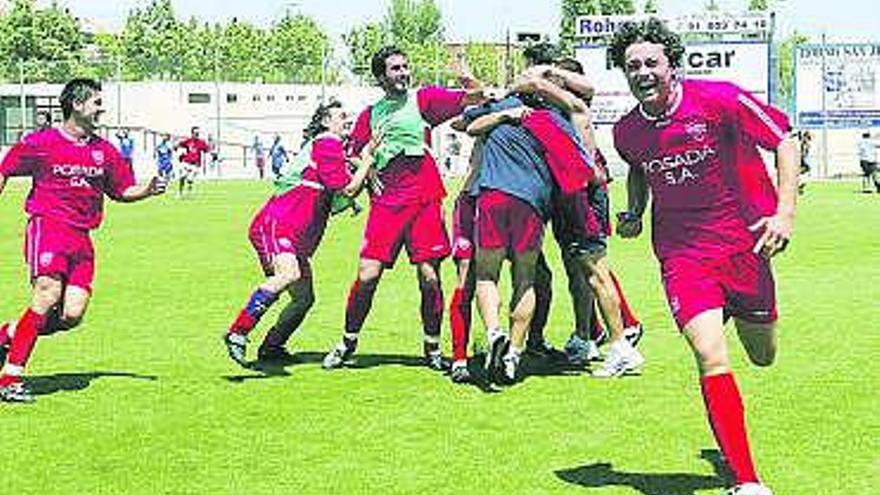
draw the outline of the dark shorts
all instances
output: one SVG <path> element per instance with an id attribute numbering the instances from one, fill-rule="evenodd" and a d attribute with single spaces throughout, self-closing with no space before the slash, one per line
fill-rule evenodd
<path id="1" fill-rule="evenodd" d="M 525 201 L 498 190 L 484 190 L 477 199 L 476 239 L 478 248 L 487 250 L 504 249 L 510 254 L 519 254 L 529 251 L 535 251 L 540 250 L 543 240 L 543 221 L 535 209 Z"/>
<path id="2" fill-rule="evenodd" d="M 861 160 L 860 163 L 864 176 L 871 176 L 875 172 L 877 168 L 877 162 L 867 161 Z"/>
<path id="3" fill-rule="evenodd" d="M 770 323 L 776 321 L 778 316 L 775 295 L 775 283 L 769 262 L 749 251 L 708 263 L 697 262 L 689 259 L 675 259 L 662 261 L 661 276 L 670 308 L 680 330 L 684 328 L 691 319 L 704 312 L 712 309 L 723 308 L 726 317 L 732 316 L 753 323 Z"/>
<path id="4" fill-rule="evenodd" d="M 607 244 L 605 232 L 606 228 L 603 224 L 608 222 L 607 193 L 604 197 L 605 206 L 598 212 L 593 202 L 602 202 L 602 198 L 592 196 L 587 187 L 570 194 L 558 194 L 553 203 L 551 216 L 554 236 L 561 249 L 572 256 L 604 254 L 607 248 Z M 604 221 L 602 216 L 604 210 Z"/>

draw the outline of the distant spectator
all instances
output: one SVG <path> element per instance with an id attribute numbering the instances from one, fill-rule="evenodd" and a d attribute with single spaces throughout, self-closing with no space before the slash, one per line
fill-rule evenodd
<path id="1" fill-rule="evenodd" d="M 214 174 L 214 176 L 219 178 L 221 174 L 220 169 L 220 163 L 219 142 L 210 133 L 207 140 L 209 152 L 208 157 L 209 157 L 209 161 L 207 165 L 208 171 Z"/>
<path id="2" fill-rule="evenodd" d="M 876 193 L 880 193 L 880 173 L 877 169 L 876 150 L 877 146 L 876 142 L 872 139 L 870 132 L 865 131 L 858 145 L 858 151 L 861 167 L 863 172 L 862 191 L 868 193 L 872 192 L 870 188 L 872 180 Z"/>
<path id="3" fill-rule="evenodd" d="M 51 114 L 47 111 L 41 110 L 36 113 L 35 120 L 35 131 L 39 131 L 44 130 L 51 127 L 52 123 Z"/>
<path id="4" fill-rule="evenodd" d="M 255 155 L 255 164 L 257 168 L 260 180 L 264 179 L 265 171 L 265 149 L 258 135 L 255 135 L 253 143 L 251 147 Z"/>
<path id="5" fill-rule="evenodd" d="M 277 177 L 280 173 L 282 167 L 288 160 L 288 155 L 284 147 L 281 142 L 281 138 L 279 135 L 275 135 L 273 143 L 269 150 L 272 172 Z"/>
<path id="6" fill-rule="evenodd" d="M 160 143 L 156 146 L 155 155 L 158 174 L 164 181 L 170 181 L 173 170 L 173 147 L 171 143 L 171 138 L 169 134 L 164 134 Z"/>
<path id="7" fill-rule="evenodd" d="M 444 171 L 445 175 L 451 177 L 458 176 L 461 172 L 460 160 L 461 156 L 462 144 L 455 133 L 450 133 L 448 136 L 448 140 L 444 155 Z"/>
<path id="8" fill-rule="evenodd" d="M 134 141 L 129 135 L 129 130 L 126 128 L 121 128 L 116 135 L 120 152 L 123 158 L 130 168 L 133 164 L 134 145 Z"/>
<path id="9" fill-rule="evenodd" d="M 812 170 L 814 159 L 812 147 L 812 135 L 809 131 L 805 130 L 798 133 L 800 152 L 800 173 L 802 176 L 809 173 Z M 799 182 L 798 189 L 799 194 L 803 194 L 805 190 L 806 184 L 802 178 Z"/>

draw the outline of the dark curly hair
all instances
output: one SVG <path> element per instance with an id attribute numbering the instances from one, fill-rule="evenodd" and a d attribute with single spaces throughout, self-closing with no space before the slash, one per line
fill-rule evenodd
<path id="1" fill-rule="evenodd" d="M 324 119 L 330 115 L 330 110 L 334 108 L 342 108 L 342 103 L 337 100 L 330 100 L 328 103 L 320 104 L 315 111 L 312 116 L 309 123 L 303 131 L 304 144 L 328 129 L 323 123 Z"/>
<path id="2" fill-rule="evenodd" d="M 664 45 L 664 52 L 670 62 L 671 66 L 676 68 L 681 67 L 683 55 L 685 50 L 679 35 L 670 30 L 662 20 L 652 17 L 642 22 L 625 22 L 615 35 L 610 46 L 612 61 L 615 66 L 623 69 L 625 65 L 625 52 L 630 45 L 641 42 L 646 42 Z"/>
<path id="3" fill-rule="evenodd" d="M 406 57 L 406 53 L 401 49 L 393 45 L 389 45 L 382 48 L 371 57 L 371 71 L 376 80 L 380 80 L 385 75 L 386 67 L 386 60 L 393 55 L 400 55 Z"/>
<path id="4" fill-rule="evenodd" d="M 67 119 L 73 114 L 73 104 L 82 103 L 89 99 L 92 95 L 102 90 L 100 82 L 92 79 L 84 78 L 75 78 L 66 83 L 62 90 L 59 98 L 62 109 L 63 118 Z"/>
<path id="5" fill-rule="evenodd" d="M 523 51 L 523 55 L 529 65 L 548 65 L 554 63 L 561 55 L 561 51 L 557 45 L 547 42 L 541 42 L 529 46 Z"/>

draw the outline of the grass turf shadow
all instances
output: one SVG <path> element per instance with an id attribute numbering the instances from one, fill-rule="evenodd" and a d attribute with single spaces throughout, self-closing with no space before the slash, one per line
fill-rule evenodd
<path id="1" fill-rule="evenodd" d="M 732 477 L 719 451 L 712 449 L 703 449 L 699 457 L 710 463 L 715 471 L 715 475 L 703 475 L 687 473 L 647 473 L 619 471 L 614 469 L 612 463 L 607 462 L 591 464 L 568 469 L 558 470 L 553 473 L 562 481 L 588 488 L 596 488 L 608 486 L 628 486 L 645 495 L 695 495 L 697 490 L 721 489 L 732 484 Z"/>
<path id="2" fill-rule="evenodd" d="M 49 395 L 59 392 L 66 391 L 80 391 L 89 387 L 92 381 L 98 378 L 110 377 L 127 378 L 150 381 L 155 381 L 159 378 L 154 375 L 144 375 L 128 372 L 106 371 L 95 371 L 83 373 L 59 373 L 48 375 L 42 375 L 26 377 L 25 380 L 34 395 L 40 396 Z"/>

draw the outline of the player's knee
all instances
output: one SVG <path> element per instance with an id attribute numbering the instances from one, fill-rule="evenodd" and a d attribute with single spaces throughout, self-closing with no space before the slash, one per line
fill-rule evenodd
<path id="1" fill-rule="evenodd" d="M 358 270 L 358 279 L 363 283 L 378 281 L 378 280 L 382 273 L 382 266 L 381 262 L 365 261 L 362 260 Z"/>
<path id="2" fill-rule="evenodd" d="M 53 306 L 57 304 L 61 298 L 63 287 L 61 281 L 46 277 L 39 277 L 35 282 L 33 288 L 33 304 L 44 314 Z"/>
<path id="3" fill-rule="evenodd" d="M 70 315 L 66 312 L 58 322 L 57 327 L 57 331 L 66 331 L 71 330 L 75 328 L 81 324 L 83 317 L 83 313 L 79 313 L 78 315 Z"/>
<path id="4" fill-rule="evenodd" d="M 755 365 L 761 367 L 766 367 L 770 366 L 775 362 L 776 356 L 776 349 L 774 346 L 755 350 L 748 353 L 750 361 Z"/>

